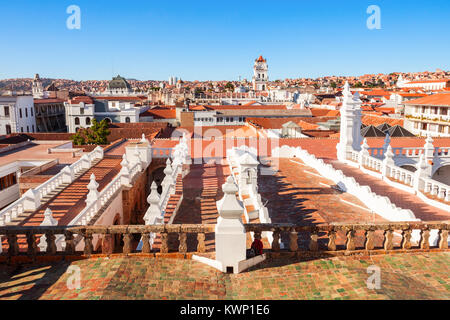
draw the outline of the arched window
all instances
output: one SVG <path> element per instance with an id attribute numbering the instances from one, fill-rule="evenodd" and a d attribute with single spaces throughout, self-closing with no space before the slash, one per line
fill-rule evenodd
<path id="1" fill-rule="evenodd" d="M 109 118 L 105 118 L 105 120 L 108 124 L 112 123 L 112 120 Z"/>
<path id="2" fill-rule="evenodd" d="M 78 127 L 77 127 L 75 128 L 75 132 L 77 132 L 81 129 Z"/>
<path id="3" fill-rule="evenodd" d="M 85 121 L 86 121 L 86 125 L 90 125 L 91 123 L 91 121 L 89 117 L 87 117 Z"/>
<path id="4" fill-rule="evenodd" d="M 126 117 L 125 120 L 126 123 L 130 123 L 130 118 L 128 117 Z"/>
<path id="5" fill-rule="evenodd" d="M 75 125 L 79 125 L 80 124 L 80 120 L 77 116 L 75 119 Z"/>

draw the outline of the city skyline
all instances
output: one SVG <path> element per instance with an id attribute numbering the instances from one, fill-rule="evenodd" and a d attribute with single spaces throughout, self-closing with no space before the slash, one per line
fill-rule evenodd
<path id="1" fill-rule="evenodd" d="M 0 79 L 30 78 L 37 72 L 44 78 L 83 80 L 103 80 L 119 74 L 131 79 L 144 80 L 167 80 L 170 75 L 189 81 L 226 80 L 251 79 L 253 61 L 261 54 L 268 60 L 270 79 L 301 78 L 317 78 L 323 76 L 353 76 L 397 72 L 418 72 L 450 69 L 446 53 L 450 48 L 449 42 L 444 40 L 450 23 L 444 17 L 450 6 L 446 1 L 437 1 L 431 4 L 414 1 L 404 4 L 385 1 L 348 1 L 343 4 L 324 1 L 317 4 L 284 2 L 274 5 L 266 1 L 240 3 L 212 4 L 202 1 L 191 4 L 175 1 L 168 3 L 147 3 L 139 1 L 132 8 L 123 3 L 104 4 L 81 1 L 74 3 L 63 1 L 56 5 L 50 1 L 35 3 L 27 1 L 20 3 L 6 3 L 0 15 L 4 30 L 10 30 L 3 38 L 15 49 L 2 51 L 3 61 L 9 61 L 0 69 Z M 68 30 L 66 22 L 70 15 L 65 10 L 72 4 L 77 5 L 82 13 L 80 30 Z M 381 30 L 368 30 L 366 23 L 370 16 L 366 9 L 371 5 L 378 5 L 381 11 Z M 20 18 L 14 12 L 20 12 Z"/>

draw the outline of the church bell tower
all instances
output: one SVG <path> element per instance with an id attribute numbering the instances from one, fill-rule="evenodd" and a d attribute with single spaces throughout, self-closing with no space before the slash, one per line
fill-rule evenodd
<path id="1" fill-rule="evenodd" d="M 261 55 L 259 58 L 255 60 L 254 69 L 253 83 L 253 87 L 254 91 L 266 91 L 268 90 L 267 85 L 269 80 L 268 75 L 268 67 L 266 59 L 264 59 Z"/>

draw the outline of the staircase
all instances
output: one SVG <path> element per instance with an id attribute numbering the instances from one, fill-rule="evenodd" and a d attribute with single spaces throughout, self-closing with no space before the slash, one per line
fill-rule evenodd
<path id="1" fill-rule="evenodd" d="M 40 204 L 41 202 L 41 207 L 54 198 L 72 183 L 63 183 L 57 188 L 50 193 L 49 193 L 44 197 L 41 199 Z M 19 215 L 9 223 L 6 224 L 6 226 L 19 226 L 20 224 L 34 213 L 34 211 L 24 211 L 23 213 Z M 75 181 L 84 174 L 88 171 L 90 170 L 90 168 L 88 169 L 84 169 L 78 172 L 74 177 L 74 181 Z M 102 159 L 95 159 L 92 163 L 92 164 L 91 168 L 98 164 Z"/>

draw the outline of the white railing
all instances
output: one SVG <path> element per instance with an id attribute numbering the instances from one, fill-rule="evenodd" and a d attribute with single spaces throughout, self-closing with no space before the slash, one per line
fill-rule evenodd
<path id="1" fill-rule="evenodd" d="M 416 174 L 413 172 L 395 165 L 384 164 L 383 161 L 373 157 L 363 155 L 362 152 L 353 151 L 351 154 L 351 160 L 380 173 L 383 177 L 392 178 L 413 189 L 413 192 L 418 191 L 435 196 L 445 202 L 450 202 L 450 186 L 432 179 L 430 178 L 416 177 Z M 406 150 L 407 154 L 411 156 L 413 153 L 422 154 L 424 148 L 393 148 L 392 151 L 397 150 L 397 155 L 399 155 L 398 150 Z M 440 148 L 444 153 L 450 148 Z M 357 161 L 362 157 L 362 162 Z M 437 147 L 435 152 L 439 151 Z M 384 170 L 382 169 L 386 166 Z M 419 181 L 415 180 L 419 179 Z"/>
<path id="2" fill-rule="evenodd" d="M 363 156 L 362 157 L 362 164 L 367 167 L 376 171 L 377 171 L 381 172 L 383 164 L 382 160 L 369 156 L 364 156 L 360 155 L 359 157 Z"/>
<path id="3" fill-rule="evenodd" d="M 42 199 L 46 196 L 51 193 L 63 184 L 63 176 L 62 171 L 34 189 L 39 193 L 40 200 L 41 199 Z"/>
<path id="4" fill-rule="evenodd" d="M 26 198 L 22 197 L 16 201 L 9 205 L 3 209 L 2 210 L 0 214 L 0 226 L 4 226 L 9 223 L 20 215 L 25 211 L 25 207 L 24 205 L 25 199 Z"/>
<path id="5" fill-rule="evenodd" d="M 412 187 L 414 186 L 415 178 L 414 172 L 410 171 L 394 165 L 395 166 L 389 166 L 388 164 L 387 168 L 388 168 L 387 172 L 388 176 L 405 184 Z"/>
<path id="6" fill-rule="evenodd" d="M 103 150 L 100 151 L 97 147 L 95 150 L 75 162 L 69 166 L 70 171 L 75 175 L 85 169 L 89 169 L 92 167 L 92 163 L 98 159 L 103 159 Z M 59 173 L 39 186 L 35 188 L 35 191 L 39 192 L 40 199 L 43 199 L 47 195 L 51 193 L 59 187 L 64 183 L 63 177 L 65 173 L 63 169 Z"/>
<path id="7" fill-rule="evenodd" d="M 422 179 L 424 183 L 423 185 L 424 187 L 424 192 L 432 195 L 447 202 L 449 202 L 450 200 L 450 186 L 436 181 L 437 180 L 427 179 Z"/>
<path id="8" fill-rule="evenodd" d="M 46 196 L 55 190 L 63 184 L 65 180 L 64 176 L 68 173 L 64 168 L 56 175 L 34 189 L 31 189 L 16 201 L 0 211 L 0 225 L 2 224 L 8 223 L 26 210 L 33 211 L 37 210 L 40 206 L 40 201 Z M 103 148 L 98 147 L 90 153 L 86 155 L 86 158 L 82 158 L 69 166 L 71 176 L 70 182 L 72 182 L 73 176 L 84 169 L 89 169 L 92 165 L 93 161 L 103 158 Z M 86 163 L 86 159 L 89 159 L 89 166 L 84 168 L 84 163 Z M 25 208 L 24 204 L 27 201 L 32 204 Z"/>
<path id="9" fill-rule="evenodd" d="M 417 147 L 419 148 L 411 147 L 401 147 L 399 148 L 392 148 L 392 149 L 394 156 L 394 157 L 403 156 L 401 157 L 415 158 L 419 158 L 421 154 L 425 153 L 424 152 L 424 148 Z"/>

